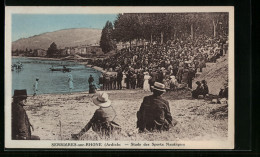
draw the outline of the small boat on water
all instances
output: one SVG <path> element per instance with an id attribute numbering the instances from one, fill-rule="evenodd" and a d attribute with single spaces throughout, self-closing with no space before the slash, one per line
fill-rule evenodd
<path id="1" fill-rule="evenodd" d="M 14 69 L 19 70 L 23 69 L 23 64 L 20 62 L 18 62 L 18 63 L 11 65 L 12 71 L 14 71 Z"/>
<path id="2" fill-rule="evenodd" d="M 71 68 L 68 68 L 64 66 L 60 67 L 51 67 L 50 70 L 52 71 L 56 71 L 69 72 L 71 71 Z"/>

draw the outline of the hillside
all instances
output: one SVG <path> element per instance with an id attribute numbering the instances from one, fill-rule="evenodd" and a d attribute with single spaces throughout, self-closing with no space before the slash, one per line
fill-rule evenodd
<path id="1" fill-rule="evenodd" d="M 53 32 L 44 33 L 39 35 L 37 35 L 27 38 L 23 38 L 16 41 L 12 42 L 12 50 L 21 49 L 19 50 L 32 49 L 37 49 L 39 48 L 47 50 L 51 43 L 54 42 L 57 44 L 58 48 L 62 48 L 69 47 L 84 45 L 97 44 L 95 43 L 99 44 L 100 39 L 102 30 L 96 29 L 83 28 L 79 28 L 77 29 L 66 29 Z"/>
<path id="2" fill-rule="evenodd" d="M 194 83 L 197 81 L 206 80 L 209 88 L 209 93 L 215 95 L 219 93 L 220 89 L 223 85 L 228 77 L 228 56 L 221 57 L 223 58 L 218 59 L 216 63 L 207 63 L 207 66 L 200 76 L 196 77 L 193 81 L 193 89 L 194 89 L 198 86 Z"/>

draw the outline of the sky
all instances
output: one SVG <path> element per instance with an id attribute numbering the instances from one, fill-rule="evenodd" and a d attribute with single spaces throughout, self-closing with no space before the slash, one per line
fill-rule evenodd
<path id="1" fill-rule="evenodd" d="M 108 21 L 114 22 L 117 16 L 117 14 L 58 14 L 60 15 L 54 14 L 13 14 L 12 17 L 12 41 L 15 41 L 21 38 L 26 38 L 32 36 L 37 35 L 48 32 L 51 32 L 63 29 L 76 28 L 94 28 L 101 29 L 106 25 L 104 24 Z"/>

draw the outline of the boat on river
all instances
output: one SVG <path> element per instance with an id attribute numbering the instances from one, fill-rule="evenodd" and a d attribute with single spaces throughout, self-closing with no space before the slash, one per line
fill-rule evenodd
<path id="1" fill-rule="evenodd" d="M 61 66 L 63 67 L 51 67 L 50 70 L 52 71 L 56 71 L 69 72 L 71 71 L 71 68 L 67 68 L 66 66 Z"/>

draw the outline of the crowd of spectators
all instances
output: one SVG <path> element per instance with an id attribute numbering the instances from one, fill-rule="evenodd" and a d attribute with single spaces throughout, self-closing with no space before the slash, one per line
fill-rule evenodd
<path id="1" fill-rule="evenodd" d="M 202 35 L 193 40 L 189 37 L 184 40 L 178 39 L 174 40 L 170 40 L 163 44 L 156 42 L 149 43 L 139 46 L 134 46 L 122 49 L 115 54 L 105 59 L 92 61 L 90 64 L 100 67 L 109 72 L 117 72 L 117 75 L 111 75 L 103 73 L 99 81 L 103 86 L 104 90 L 127 88 L 128 89 L 143 88 L 145 82 L 144 77 L 147 73 L 150 77 L 149 81 L 149 85 L 152 86 L 154 82 L 164 83 L 166 85 L 166 89 L 171 90 L 175 90 L 178 88 L 182 88 L 185 84 L 192 90 L 192 81 L 196 74 L 202 72 L 205 67 L 207 62 L 216 62 L 216 60 L 222 56 L 227 54 L 228 48 L 228 36 L 219 36 L 214 38 Z"/>

